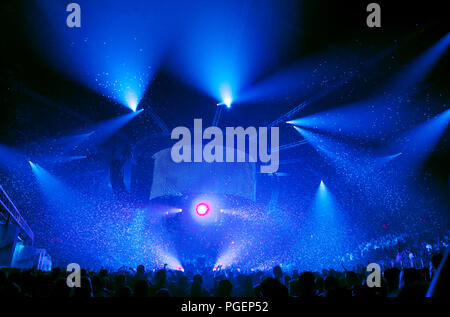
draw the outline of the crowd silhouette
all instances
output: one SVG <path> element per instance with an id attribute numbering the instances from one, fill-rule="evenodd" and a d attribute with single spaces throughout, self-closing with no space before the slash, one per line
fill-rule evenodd
<path id="1" fill-rule="evenodd" d="M 212 271 L 205 268 L 197 272 L 165 269 L 147 270 L 141 264 L 135 269 L 123 269 L 113 272 L 103 269 L 96 271 L 81 270 L 81 287 L 67 287 L 67 272 L 63 269 L 55 268 L 47 272 L 32 269 L 26 270 L 8 268 L 0 269 L 0 296 L 43 297 L 120 297 L 124 298 L 137 297 L 294 297 L 302 298 L 323 297 L 328 298 L 358 296 L 404 297 L 425 297 L 431 282 L 443 258 L 443 253 L 435 253 L 432 257 L 429 267 L 419 268 L 402 268 L 392 267 L 383 270 L 381 287 L 368 287 L 367 282 L 368 273 L 362 266 L 360 269 L 339 271 L 332 269 L 319 272 L 293 270 L 292 272 L 284 272 L 280 266 L 275 266 L 272 271 L 263 271 L 239 272 L 233 269 Z"/>

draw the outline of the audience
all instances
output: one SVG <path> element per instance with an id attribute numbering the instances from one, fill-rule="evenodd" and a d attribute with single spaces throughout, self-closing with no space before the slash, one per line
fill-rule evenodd
<path id="1" fill-rule="evenodd" d="M 439 243 L 422 243 L 423 249 L 409 247 L 406 254 L 414 252 L 421 261 L 406 261 L 407 265 L 395 258 L 386 265 L 382 265 L 381 287 L 368 287 L 366 281 L 368 274 L 364 265 L 354 265 L 352 270 L 347 270 L 342 262 L 342 271 L 332 269 L 315 272 L 308 271 L 300 272 L 296 269 L 288 272 L 280 266 L 275 266 L 272 271 L 249 270 L 245 272 L 234 268 L 207 270 L 203 267 L 193 271 L 177 271 L 164 268 L 157 270 L 148 270 L 140 264 L 135 271 L 128 268 L 122 268 L 115 272 L 109 272 L 104 269 L 97 271 L 81 270 L 81 287 L 67 287 L 67 272 L 58 268 L 45 272 L 32 269 L 24 270 L 9 268 L 0 269 L 0 297 L 72 297 L 76 298 L 97 297 L 206 297 L 210 296 L 221 297 L 294 297 L 301 298 L 324 297 L 330 298 L 356 296 L 409 297 L 425 297 L 431 281 L 435 276 L 440 264 L 443 260 L 443 249 L 448 246 L 448 236 Z M 378 241 L 397 241 L 397 243 L 388 243 L 390 247 L 384 245 L 380 246 L 388 255 L 393 247 L 399 253 L 398 241 L 402 239 L 392 237 Z M 370 253 L 370 249 L 367 243 L 363 249 Z M 425 262 L 427 255 L 429 260 Z"/>

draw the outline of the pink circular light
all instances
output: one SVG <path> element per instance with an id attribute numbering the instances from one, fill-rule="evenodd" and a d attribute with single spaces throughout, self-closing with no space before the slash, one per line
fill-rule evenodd
<path id="1" fill-rule="evenodd" d="M 200 216 L 204 216 L 207 215 L 210 209 L 209 205 L 205 203 L 202 202 L 202 203 L 197 204 L 195 208 L 196 213 Z"/>

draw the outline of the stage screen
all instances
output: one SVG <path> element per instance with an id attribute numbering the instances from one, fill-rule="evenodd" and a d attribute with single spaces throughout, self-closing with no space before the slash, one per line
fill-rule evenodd
<path id="1" fill-rule="evenodd" d="M 190 193 L 207 193 L 236 195 L 245 198 L 255 200 L 255 163 L 244 162 L 240 163 L 215 162 L 211 163 L 203 162 L 188 162 L 174 163 L 171 157 L 171 149 L 167 148 L 158 152 L 153 156 L 154 160 L 154 168 L 152 185 L 150 199 L 162 196 L 178 196 Z M 224 154 L 226 149 L 224 147 Z"/>

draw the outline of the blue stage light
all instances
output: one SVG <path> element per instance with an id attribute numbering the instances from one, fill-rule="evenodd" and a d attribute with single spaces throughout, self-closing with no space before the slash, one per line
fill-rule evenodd
<path id="1" fill-rule="evenodd" d="M 232 92 L 231 87 L 227 84 L 223 84 L 220 89 L 220 93 L 222 98 L 223 105 L 224 103 L 228 109 L 229 108 L 231 107 L 232 99 Z"/>
<path id="2" fill-rule="evenodd" d="M 190 84 L 217 100 L 228 108 L 240 101 L 240 92 L 247 87 L 270 66 L 277 63 L 276 52 L 288 43 L 289 38 L 292 34 L 283 29 L 280 22 L 287 23 L 287 20 L 294 19 L 298 11 L 293 9 L 298 4 L 288 1 L 282 5 L 269 2 L 265 2 L 254 5 L 241 1 L 229 0 L 200 3 L 189 1 L 179 3 L 178 12 L 185 12 L 190 19 L 177 19 L 174 25 L 182 31 L 172 46 L 174 51 L 169 65 L 174 73 Z M 253 27 L 246 27 L 250 20 Z"/>
<path id="3" fill-rule="evenodd" d="M 90 134 L 90 136 L 83 143 L 83 148 L 94 148 L 98 146 L 107 140 L 131 120 L 145 109 L 139 109 L 141 110 L 134 111 L 121 116 L 110 119 L 102 122 L 90 128 L 95 131 Z M 79 147 L 80 152 L 82 147 Z"/>
<path id="4" fill-rule="evenodd" d="M 131 91 L 128 91 L 126 95 L 126 103 L 130 109 L 134 112 L 136 111 L 138 104 L 138 102 L 137 97 L 135 93 Z"/>
<path id="5" fill-rule="evenodd" d="M 398 153 L 391 155 L 389 155 L 377 158 L 374 161 L 374 167 L 377 168 L 382 168 L 384 165 L 398 157 L 402 155 L 402 151 Z"/>
<path id="6" fill-rule="evenodd" d="M 412 103 L 406 106 L 398 101 L 393 108 L 392 101 L 383 96 L 370 99 L 339 107 L 339 108 L 317 113 L 293 120 L 287 121 L 287 123 L 299 126 L 332 133 L 354 137 L 360 139 L 370 139 L 377 140 L 384 136 L 389 136 L 402 123 L 411 116 Z M 412 86 L 423 80 L 436 64 L 441 56 L 445 53 L 450 43 L 450 32 L 406 67 L 406 69 L 392 79 L 387 85 L 387 89 L 393 96 L 399 96 L 399 100 L 406 98 L 402 93 L 414 94 Z"/>
<path id="7" fill-rule="evenodd" d="M 224 102 L 224 103 L 227 107 L 228 108 L 232 107 L 231 106 L 232 101 L 230 97 L 229 99 L 225 99 Z"/>
<path id="8" fill-rule="evenodd" d="M 321 191 L 325 190 L 325 185 L 322 179 L 319 186 L 320 190 L 323 190 Z"/>
<path id="9" fill-rule="evenodd" d="M 312 225 L 313 233 L 317 240 L 318 247 L 324 249 L 320 252 L 329 253 L 339 253 L 343 236 L 342 233 L 345 229 L 342 212 L 338 207 L 336 202 L 334 196 L 322 180 L 321 180 L 316 193 L 313 210 L 312 221 L 313 221 Z"/>
<path id="10" fill-rule="evenodd" d="M 346 105 L 335 109 L 331 109 L 288 121 L 285 123 L 301 127 L 313 129 L 314 130 L 340 136 L 345 135 L 357 139 L 377 140 L 382 136 L 387 136 L 391 135 L 393 130 L 399 127 L 399 122 L 403 122 L 411 116 L 411 111 L 406 106 L 400 105 L 394 107 L 386 100 L 382 98 L 375 98 Z"/>
<path id="11" fill-rule="evenodd" d="M 365 153 L 360 149 L 355 148 L 348 144 L 337 139 L 309 130 L 296 126 L 293 128 L 302 135 L 315 150 L 329 162 L 335 164 L 335 166 L 340 167 L 346 166 L 346 168 L 350 167 L 356 163 L 359 160 L 363 159 L 365 157 Z"/>
<path id="12" fill-rule="evenodd" d="M 317 210 L 320 214 L 325 215 L 332 217 L 333 217 L 335 207 L 334 202 L 334 200 L 331 194 L 323 181 L 322 179 L 317 190 L 315 202 Z M 321 218 L 323 222 L 325 218 Z M 327 219 L 330 220 L 332 219 Z"/>
<path id="13" fill-rule="evenodd" d="M 67 13 L 65 9 L 66 3 L 50 1 L 43 1 L 27 6 L 29 12 L 41 12 L 43 17 L 40 32 L 30 28 L 30 33 L 38 44 L 37 48 L 53 67 L 93 90 L 135 111 L 152 80 L 159 66 L 173 28 L 169 21 L 173 21 L 169 15 L 171 11 L 158 1 L 139 0 L 133 1 L 133 5 L 125 6 L 121 1 L 109 3 L 106 7 L 103 2 L 80 0 L 78 2 L 83 9 L 82 17 L 83 21 L 82 27 L 74 32 L 74 29 L 60 26 L 65 24 Z"/>
<path id="14" fill-rule="evenodd" d="M 221 106 L 225 105 L 227 108 L 231 108 L 232 100 L 231 98 L 225 98 L 223 102 L 218 103 L 217 106 Z"/>

